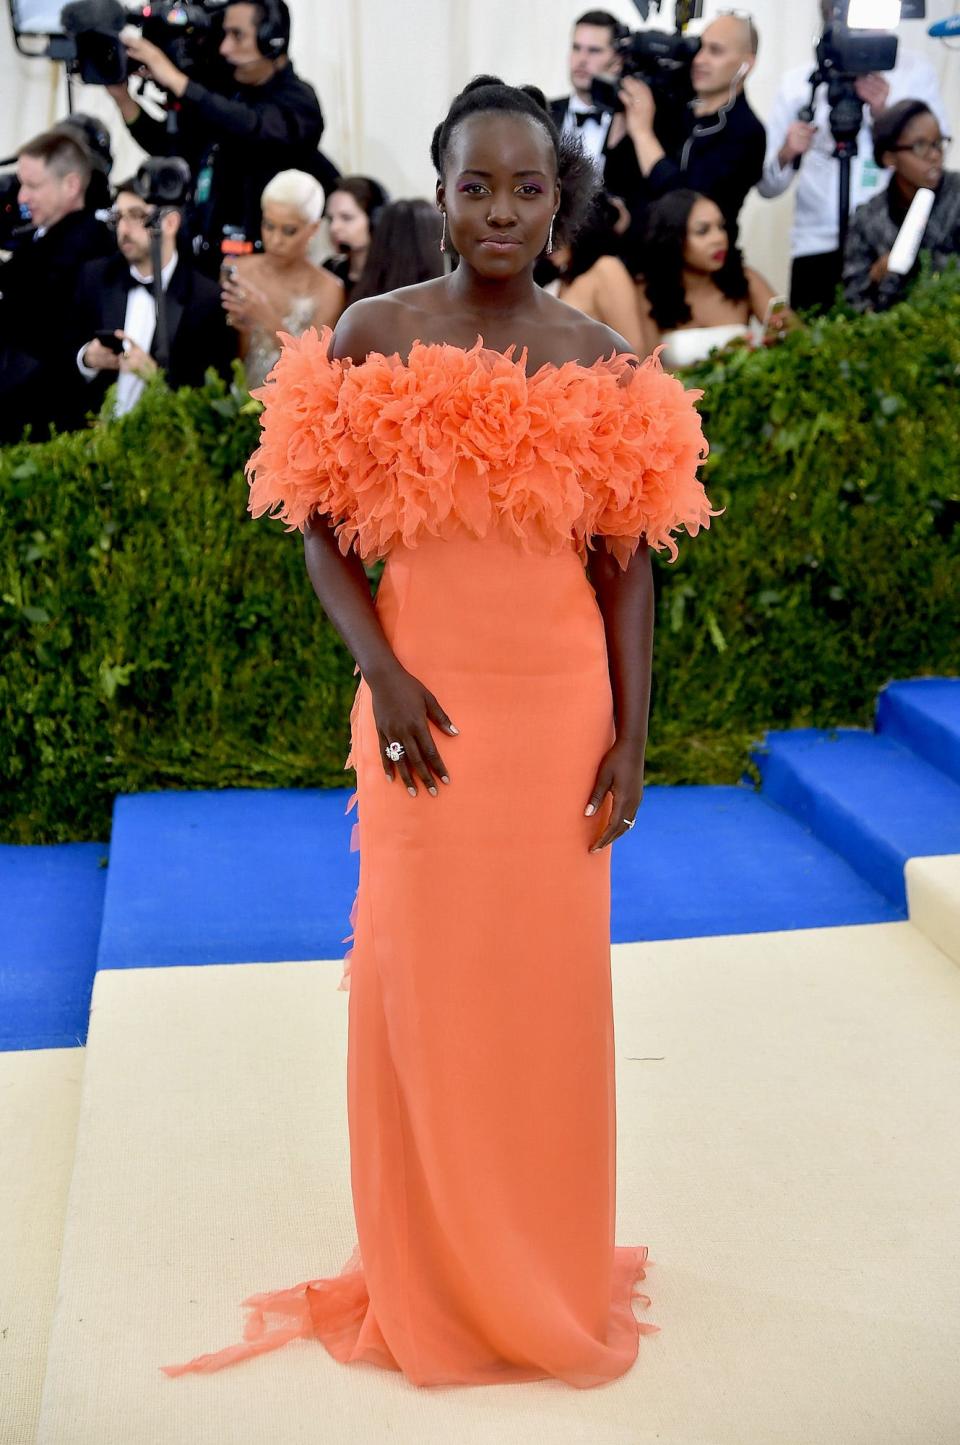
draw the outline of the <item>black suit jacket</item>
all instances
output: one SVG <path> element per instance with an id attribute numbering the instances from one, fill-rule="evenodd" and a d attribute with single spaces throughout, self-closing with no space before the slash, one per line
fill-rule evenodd
<path id="1" fill-rule="evenodd" d="M 237 333 L 226 324 L 218 284 L 197 271 L 181 254 L 165 296 L 170 358 L 165 372 L 170 387 L 202 386 L 207 368 L 212 367 L 229 380 L 232 359 L 237 355 Z M 123 329 L 131 280 L 128 263 L 119 252 L 111 257 L 88 264 L 81 274 L 77 300 L 74 359 L 80 347 L 94 338 L 96 331 Z M 97 410 L 109 385 L 117 379 L 115 373 L 105 371 L 86 385 L 87 410 Z M 156 356 L 157 337 L 150 351 Z"/>
<path id="2" fill-rule="evenodd" d="M 70 213 L 38 240 L 25 239 L 0 271 L 0 441 L 17 440 L 27 424 L 32 425 L 35 439 L 44 439 L 51 423 L 59 430 L 67 430 L 82 423 L 83 411 L 81 384 L 70 347 L 72 337 L 71 320 L 79 275 L 87 262 L 115 251 L 114 242 L 106 228 L 88 211 Z"/>

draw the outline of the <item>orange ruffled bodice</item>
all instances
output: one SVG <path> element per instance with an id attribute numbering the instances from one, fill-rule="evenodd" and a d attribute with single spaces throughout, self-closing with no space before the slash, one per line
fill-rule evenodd
<path id="1" fill-rule="evenodd" d="M 696 534 L 715 515 L 696 472 L 708 449 L 694 403 L 701 395 L 661 369 L 657 354 L 643 362 L 619 353 L 588 366 L 570 362 L 525 374 L 526 356 L 484 348 L 414 342 L 407 361 L 373 352 L 362 363 L 330 359 L 331 330 L 282 337 L 283 351 L 266 384 L 253 394 L 265 404 L 260 445 L 248 463 L 252 515 L 269 512 L 301 531 L 313 514 L 331 518 L 344 554 L 353 546 L 364 560 L 384 557 L 397 545 L 413 547 L 422 533 L 442 537 L 461 529 L 479 539 L 502 529 L 530 550 L 554 552 L 574 544 L 583 555 L 599 535 L 625 567 L 641 538 L 676 557 L 675 531 Z"/>

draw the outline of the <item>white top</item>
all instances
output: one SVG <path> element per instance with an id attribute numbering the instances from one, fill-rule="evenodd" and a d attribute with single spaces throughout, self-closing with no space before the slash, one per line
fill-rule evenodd
<path id="1" fill-rule="evenodd" d="M 768 146 L 763 176 L 757 188 L 763 197 L 776 197 L 796 181 L 796 204 L 791 236 L 791 254 L 795 257 L 826 254 L 837 250 L 839 230 L 839 165 L 833 153 L 835 144 L 829 128 L 829 108 L 826 85 L 818 89 L 814 123 L 819 129 L 797 172 L 791 166 L 781 167 L 778 158 L 790 125 L 797 119 L 798 111 L 809 104 L 812 63 L 789 70 L 782 80 L 767 125 Z M 890 87 L 889 106 L 909 97 L 927 103 L 946 134 L 950 128 L 934 68 L 924 56 L 900 46 L 895 70 L 883 74 Z M 851 211 L 886 187 L 892 172 L 879 168 L 874 161 L 870 110 L 864 105 L 864 120 L 858 139 L 858 154 L 851 163 Z"/>
<path id="2" fill-rule="evenodd" d="M 664 348 L 661 358 L 662 364 L 669 369 L 686 367 L 705 359 L 712 351 L 722 348 L 737 338 L 751 334 L 752 328 L 745 324 L 727 324 L 708 327 L 688 327 L 667 332 L 660 338 Z"/>
<path id="3" fill-rule="evenodd" d="M 153 342 L 156 325 L 156 309 L 154 295 L 142 284 L 131 287 L 128 293 L 123 331 L 149 356 Z M 122 416 L 131 410 L 139 400 L 145 386 L 144 380 L 133 372 L 120 372 L 117 381 L 115 416 Z M 78 368 L 85 379 L 91 380 L 100 373 L 83 363 L 83 354 L 90 342 L 86 341 L 77 355 Z M 161 271 L 162 286 L 166 292 L 177 265 L 178 257 L 176 253 Z M 131 266 L 130 273 L 135 281 L 152 286 L 152 279 Z"/>

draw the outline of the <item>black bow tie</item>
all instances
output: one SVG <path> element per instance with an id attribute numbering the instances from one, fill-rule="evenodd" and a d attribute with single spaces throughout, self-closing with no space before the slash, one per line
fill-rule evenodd
<path id="1" fill-rule="evenodd" d="M 591 109 L 593 110 L 575 111 L 574 115 L 578 128 L 583 126 L 588 121 L 594 121 L 599 124 L 602 123 L 605 112 L 600 109 Z"/>
<path id="2" fill-rule="evenodd" d="M 153 294 L 154 290 L 154 279 L 144 280 L 134 276 L 129 271 L 127 274 L 127 289 L 132 290 L 139 287 L 144 289 Z"/>

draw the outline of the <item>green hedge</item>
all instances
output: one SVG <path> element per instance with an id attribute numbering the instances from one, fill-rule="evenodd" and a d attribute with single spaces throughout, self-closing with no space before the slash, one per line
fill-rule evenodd
<path id="1" fill-rule="evenodd" d="M 353 666 L 316 603 L 304 573 L 299 536 L 246 516 L 242 466 L 257 437 L 256 411 L 241 392 L 212 381 L 204 391 L 172 394 L 156 382 L 130 416 L 71 435 L 0 451 L 0 838 L 28 842 L 106 837 L 113 794 L 143 789 L 342 785 Z M 960 438 L 956 400 L 960 364 L 960 276 L 923 281 L 909 304 L 881 317 L 837 317 L 816 323 L 767 353 L 734 352 L 688 374 L 706 393 L 702 406 L 713 451 L 704 473 L 713 502 L 728 509 L 707 534 L 683 544 L 676 566 L 658 565 L 660 601 L 649 778 L 659 782 L 733 782 L 745 768 L 750 742 L 770 727 L 869 723 L 877 689 L 892 677 L 960 670 Z"/>

